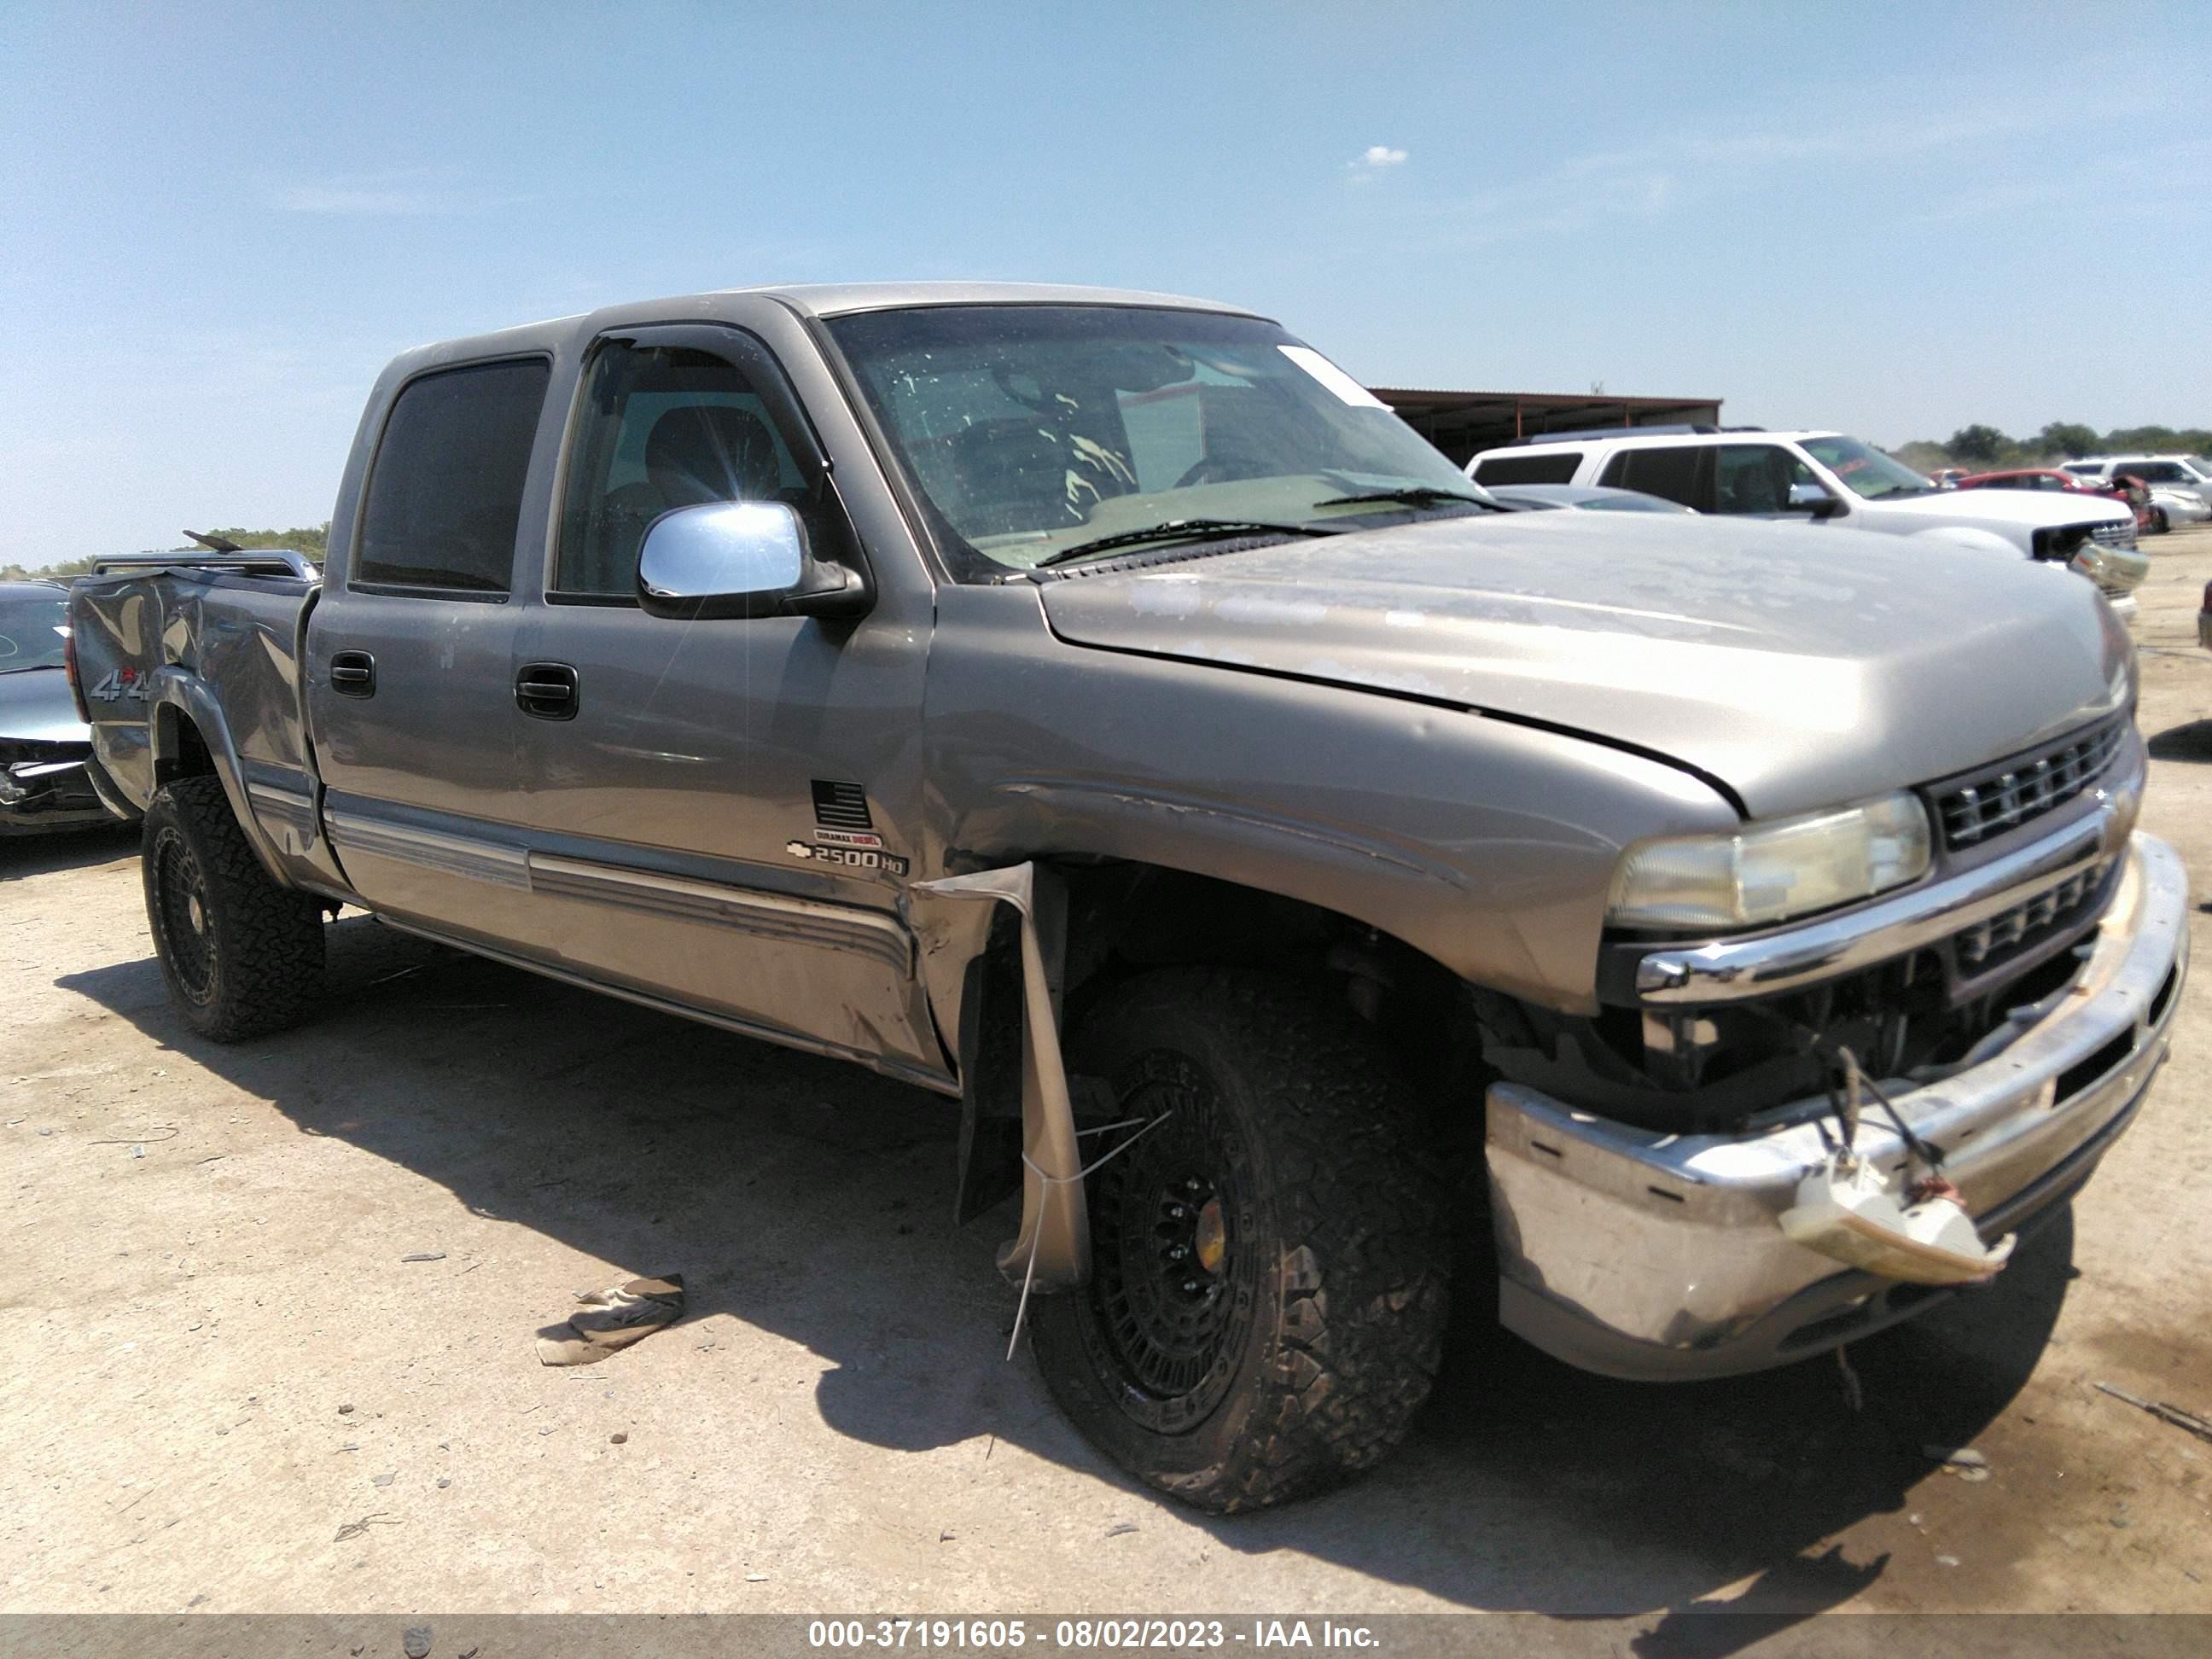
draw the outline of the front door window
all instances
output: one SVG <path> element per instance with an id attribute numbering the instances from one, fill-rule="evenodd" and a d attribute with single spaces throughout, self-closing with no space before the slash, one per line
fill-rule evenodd
<path id="1" fill-rule="evenodd" d="M 805 512 L 811 490 L 772 414 L 744 369 L 721 357 L 687 345 L 642 345 L 619 339 L 605 342 L 592 362 L 563 500 L 554 583 L 556 592 L 578 596 L 634 597 L 640 547 L 648 526 L 663 513 L 683 507 L 728 500 L 784 501 Z"/>

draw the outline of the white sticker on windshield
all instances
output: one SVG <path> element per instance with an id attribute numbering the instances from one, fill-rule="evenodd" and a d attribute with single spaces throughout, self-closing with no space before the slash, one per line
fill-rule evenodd
<path id="1" fill-rule="evenodd" d="M 1318 352 L 1306 346 L 1280 345 L 1279 350 L 1348 405 L 1386 410 L 1387 406 L 1364 387 Z"/>

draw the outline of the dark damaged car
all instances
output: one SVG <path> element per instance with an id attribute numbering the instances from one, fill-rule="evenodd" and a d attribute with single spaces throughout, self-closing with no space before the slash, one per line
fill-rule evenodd
<path id="1" fill-rule="evenodd" d="M 0 835 L 15 835 L 116 823 L 118 813 L 103 805 L 90 765 L 92 734 L 72 696 L 67 673 L 68 591 L 58 582 L 0 580 Z"/>
<path id="2" fill-rule="evenodd" d="M 2092 584 L 2012 552 L 1694 517 L 1503 511 L 1334 365 L 1268 319 L 1208 303 L 1091 289 L 919 286 L 741 290 L 626 307 L 420 349 L 394 362 L 372 393 L 335 507 L 326 568 L 197 562 L 87 581 L 73 601 L 79 654 L 101 759 L 146 817 L 149 922 L 175 1002 L 206 1037 L 236 1041 L 312 1011 L 326 914 L 357 906 L 410 933 L 729 1029 L 864 1064 L 961 1102 L 958 1213 L 1020 1197 L 1001 1256 L 1046 1384 L 1096 1445 L 1150 1484 L 1217 1510 L 1276 1502 L 1373 1464 L 1403 1437 L 1437 1370 L 1455 1255 L 1459 1293 L 1554 1355 L 1632 1378 L 1712 1377 L 1824 1352 L 2000 1273 L 2016 1237 L 2057 1213 L 2141 1109 L 2166 1052 L 2187 950 L 2181 862 L 2135 825 L 2145 768 L 2128 633 Z"/>

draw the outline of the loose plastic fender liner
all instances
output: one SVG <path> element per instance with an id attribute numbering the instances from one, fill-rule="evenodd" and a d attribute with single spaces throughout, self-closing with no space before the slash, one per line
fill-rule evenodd
<path id="1" fill-rule="evenodd" d="M 1042 1293 L 1066 1290 L 1086 1282 L 1090 1271 L 1090 1245 L 1080 1156 L 1048 963 L 1057 959 L 1066 908 L 1064 887 L 1056 874 L 1027 863 L 913 884 L 913 892 L 944 898 L 969 898 L 1007 903 L 1018 913 L 1023 983 L 1023 1205 L 1020 1231 L 997 1255 L 999 1269 L 1009 1280 Z"/>

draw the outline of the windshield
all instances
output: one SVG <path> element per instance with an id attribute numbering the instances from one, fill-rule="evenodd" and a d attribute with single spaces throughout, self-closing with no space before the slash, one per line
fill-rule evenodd
<path id="1" fill-rule="evenodd" d="M 1929 491 L 1935 488 L 1931 481 L 1890 457 L 1855 439 L 1844 435 L 1804 439 L 1801 447 L 1835 474 L 1844 485 L 1860 497 L 1869 500 Z"/>
<path id="2" fill-rule="evenodd" d="M 1079 544 L 1180 520 L 1299 526 L 1466 507 L 1420 496 L 1478 496 L 1458 470 L 1343 372 L 1270 322 L 1204 312 L 1096 306 L 957 306 L 863 313 L 830 320 L 829 329 L 963 575 L 1030 568 Z M 1413 501 L 1337 503 L 1334 497 L 1410 490 Z"/>
<path id="3" fill-rule="evenodd" d="M 0 595 L 0 672 L 34 667 L 62 667 L 64 664 L 64 648 L 67 625 L 66 597 L 56 592 L 52 597 Z"/>

